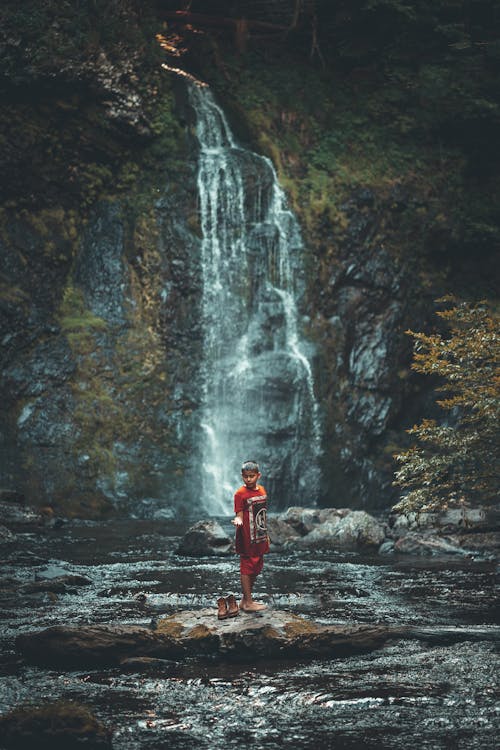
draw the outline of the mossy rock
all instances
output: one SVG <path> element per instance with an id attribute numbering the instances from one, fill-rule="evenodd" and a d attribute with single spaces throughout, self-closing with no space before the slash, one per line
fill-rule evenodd
<path id="1" fill-rule="evenodd" d="M 41 706 L 36 706 L 27 704 L 15 708 L 0 719 L 0 733 L 2 737 L 2 746 L 10 750 L 29 750 L 46 748 L 52 750 L 77 750 L 82 747 L 91 750 L 103 750 L 111 747 L 111 731 L 98 721 L 87 707 L 74 702 L 58 701 Z"/>

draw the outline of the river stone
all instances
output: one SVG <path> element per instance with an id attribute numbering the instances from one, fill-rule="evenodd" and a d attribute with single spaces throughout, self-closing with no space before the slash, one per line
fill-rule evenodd
<path id="1" fill-rule="evenodd" d="M 322 520 L 318 509 L 298 507 L 289 507 L 284 515 L 283 520 L 293 528 L 300 536 L 304 536 L 313 530 L 318 524 Z"/>
<path id="2" fill-rule="evenodd" d="M 474 557 L 475 553 L 470 550 L 458 546 L 439 536 L 430 534 L 418 534 L 414 532 L 408 532 L 406 535 L 397 540 L 394 545 L 394 552 L 418 555 L 456 555 L 466 557 Z"/>
<path id="3" fill-rule="evenodd" d="M 111 740 L 112 732 L 96 719 L 89 709 L 82 705 L 67 701 L 58 701 L 38 706 L 29 705 L 16 707 L 0 719 L 0 728 L 2 748 L 17 750 L 29 750 L 46 748 L 52 750 L 77 750 L 82 747 L 91 750 L 102 750 L 112 747 Z"/>
<path id="4" fill-rule="evenodd" d="M 224 620 L 217 620 L 216 607 L 190 611 L 183 611 L 157 620 L 155 629 L 136 625 L 55 626 L 38 632 L 22 634 L 16 638 L 16 647 L 29 662 L 63 668 L 116 665 L 127 659 L 142 657 L 161 659 L 176 659 L 194 656 L 217 656 L 231 660 L 252 660 L 262 658 L 338 657 L 379 648 L 389 639 L 400 636 L 405 630 L 384 626 L 358 625 L 324 626 L 285 611 L 268 609 L 257 614 L 240 612 L 237 617 Z"/>
<path id="5" fill-rule="evenodd" d="M 342 548 L 379 547 L 386 537 L 383 525 L 365 511 L 353 511 L 343 516 L 323 523 L 314 529 L 301 540 L 301 545 L 309 547 L 333 549 Z"/>
<path id="6" fill-rule="evenodd" d="M 267 528 L 271 543 L 271 551 L 276 547 L 285 547 L 289 545 L 292 545 L 301 538 L 300 533 L 288 523 L 280 517 L 267 516 Z"/>
<path id="7" fill-rule="evenodd" d="M 211 520 L 204 520 L 198 522 L 188 529 L 177 550 L 177 554 L 182 555 L 194 556 L 217 555 L 227 555 L 231 553 L 232 549 L 232 541 L 227 535 L 217 521 Z"/>

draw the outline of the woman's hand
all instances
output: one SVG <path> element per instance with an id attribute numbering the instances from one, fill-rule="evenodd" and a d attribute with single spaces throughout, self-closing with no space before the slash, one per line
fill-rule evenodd
<path id="1" fill-rule="evenodd" d="M 232 524 L 236 526 L 242 526 L 243 524 L 243 519 L 237 516 L 231 520 Z"/>

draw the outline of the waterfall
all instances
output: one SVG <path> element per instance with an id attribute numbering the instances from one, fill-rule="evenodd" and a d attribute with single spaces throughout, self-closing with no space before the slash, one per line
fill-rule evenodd
<path id="1" fill-rule="evenodd" d="M 232 494 L 239 481 L 239 469 L 243 460 L 254 459 L 262 466 L 263 480 L 270 497 L 270 509 L 296 504 L 311 505 L 317 500 L 319 480 L 320 427 L 311 366 L 299 333 L 297 303 L 304 285 L 301 263 L 303 247 L 297 220 L 289 208 L 270 159 L 237 146 L 223 111 L 216 103 L 208 87 L 189 83 L 190 100 L 196 114 L 196 131 L 199 147 L 198 187 L 202 236 L 203 395 L 201 443 L 205 509 L 215 515 L 229 515 L 232 511 Z"/>

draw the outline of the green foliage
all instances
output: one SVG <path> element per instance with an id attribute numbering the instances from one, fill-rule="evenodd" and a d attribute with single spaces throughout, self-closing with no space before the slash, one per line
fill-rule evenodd
<path id="1" fill-rule="evenodd" d="M 441 302 L 453 303 L 451 307 L 436 314 L 448 324 L 451 333 L 446 337 L 439 332 L 430 335 L 408 331 L 415 341 L 415 353 L 412 368 L 419 373 L 441 377 L 445 382 L 438 388 L 445 396 L 436 403 L 450 415 L 444 424 L 438 424 L 433 420 L 425 420 L 407 432 L 417 440 L 417 445 L 395 456 L 400 466 L 395 475 L 395 484 L 407 491 L 394 509 L 401 512 L 420 511 L 432 511 L 463 503 L 490 503 L 496 501 L 500 459 L 500 350 L 499 315 L 484 303 L 471 304 L 444 297 Z"/>

